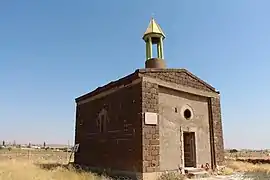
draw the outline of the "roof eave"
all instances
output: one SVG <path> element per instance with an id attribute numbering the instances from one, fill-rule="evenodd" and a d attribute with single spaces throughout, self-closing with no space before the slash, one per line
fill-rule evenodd
<path id="1" fill-rule="evenodd" d="M 151 36 L 150 37 L 152 36 L 150 35 L 158 35 L 164 39 L 167 37 L 164 35 L 164 34 L 156 32 L 150 32 L 152 33 L 147 33 L 143 35 L 142 39 L 146 41 L 147 41 L 147 37 Z"/>
<path id="2" fill-rule="evenodd" d="M 111 88 L 117 87 L 118 84 L 121 84 L 125 82 L 125 80 L 131 79 L 135 78 L 135 79 L 139 78 L 138 72 L 140 71 L 136 70 L 134 72 L 117 80 L 113 81 L 110 82 L 89 92 L 76 98 L 75 97 L 75 102 L 77 103 L 83 100 L 95 95 L 97 92 L 97 94 L 107 90 Z"/>

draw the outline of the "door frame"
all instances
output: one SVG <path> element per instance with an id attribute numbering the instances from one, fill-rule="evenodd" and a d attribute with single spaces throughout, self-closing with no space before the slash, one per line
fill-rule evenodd
<path id="1" fill-rule="evenodd" d="M 185 154 L 184 156 L 185 150 L 184 152 L 185 145 L 184 138 L 185 140 L 184 135 L 187 134 L 192 134 L 192 137 L 193 141 L 192 146 L 191 144 L 193 151 L 192 149 L 193 157 L 193 162 L 194 162 L 192 167 L 196 168 L 197 166 L 197 157 L 196 144 L 197 146 L 196 139 L 196 132 L 194 131 L 182 131 L 181 136 L 182 134 L 182 139 L 181 137 L 182 143 L 182 155 L 183 167 L 186 168 L 188 168 L 185 165 Z"/>

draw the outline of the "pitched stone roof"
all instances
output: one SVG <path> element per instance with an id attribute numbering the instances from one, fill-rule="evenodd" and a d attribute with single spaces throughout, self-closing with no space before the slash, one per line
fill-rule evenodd
<path id="1" fill-rule="evenodd" d="M 139 69 L 137 70 L 141 73 L 152 73 L 150 72 L 155 73 L 153 72 L 160 73 L 185 73 L 194 79 L 201 83 L 208 88 L 214 92 L 217 92 L 214 87 L 209 84 L 201 79 L 197 76 L 193 74 L 189 71 L 187 69 L 181 68 L 176 69 L 174 68 L 158 69 L 153 69 L 147 68 L 145 69 Z"/>
<path id="2" fill-rule="evenodd" d="M 201 84 L 201 86 L 205 86 L 205 90 L 213 92 L 219 93 L 215 88 L 190 72 L 188 70 L 184 69 L 168 69 L 170 68 L 164 69 L 151 69 L 145 68 L 147 69 L 138 69 L 133 73 L 126 76 L 115 81 L 111 81 L 111 82 L 101 87 L 99 87 L 94 90 L 75 99 L 76 102 L 83 100 L 96 95 L 107 90 L 115 88 L 124 84 L 128 84 L 137 79 L 146 75 L 150 75 L 150 73 L 153 78 L 158 78 L 162 75 L 167 81 L 171 81 L 172 83 L 176 83 L 172 80 L 174 79 L 178 79 L 173 77 L 176 76 L 187 79 L 194 82 L 194 83 L 197 82 Z M 188 76 L 181 76 L 185 74 Z"/>

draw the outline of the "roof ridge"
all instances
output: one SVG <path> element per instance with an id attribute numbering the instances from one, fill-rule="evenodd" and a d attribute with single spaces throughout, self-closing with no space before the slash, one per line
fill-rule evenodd
<path id="1" fill-rule="evenodd" d="M 154 68 L 156 69 L 150 69 L 144 68 L 146 69 L 138 69 L 139 74 L 140 73 L 155 72 L 169 72 L 167 71 L 172 72 L 184 72 L 191 76 L 193 78 L 197 80 L 206 86 L 210 89 L 216 92 L 217 92 L 216 89 L 205 81 L 200 78 L 189 71 L 187 69 L 183 68 L 172 68 L 160 69 Z"/>

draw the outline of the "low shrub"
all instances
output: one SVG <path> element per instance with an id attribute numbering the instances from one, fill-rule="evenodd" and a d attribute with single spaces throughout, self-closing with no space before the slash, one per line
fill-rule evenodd
<path id="1" fill-rule="evenodd" d="M 233 169 L 228 167 L 225 167 L 221 169 L 218 171 L 219 176 L 220 175 L 231 175 L 235 172 L 234 171 Z"/>
<path id="2" fill-rule="evenodd" d="M 182 180 L 186 179 L 185 175 L 179 173 L 173 172 L 169 172 L 171 173 L 164 173 L 157 179 L 160 180 Z"/>

